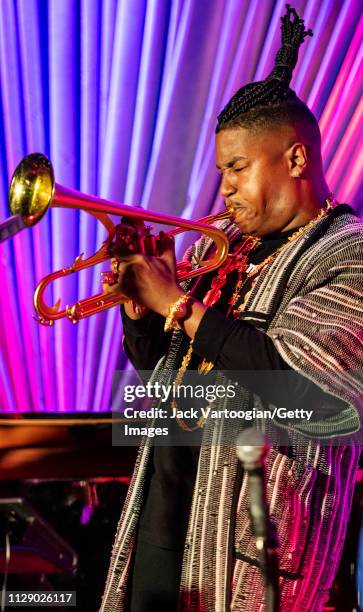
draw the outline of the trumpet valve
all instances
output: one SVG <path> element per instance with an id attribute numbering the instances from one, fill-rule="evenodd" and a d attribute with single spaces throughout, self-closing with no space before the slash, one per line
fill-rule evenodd
<path id="1" fill-rule="evenodd" d="M 107 271 L 105 272 L 101 272 L 101 282 L 110 286 L 117 284 L 118 280 L 118 273 L 116 272 L 111 271 Z"/>
<path id="2" fill-rule="evenodd" d="M 107 255 L 110 257 L 119 257 L 139 252 L 139 233 L 138 229 L 132 226 L 124 224 L 118 224 L 115 228 L 115 233 L 113 241 L 107 246 Z"/>
<path id="3" fill-rule="evenodd" d="M 113 240 L 107 247 L 107 253 L 109 257 L 119 257 L 139 253 L 146 255 L 156 255 L 158 252 L 159 237 L 151 234 L 152 227 L 135 227 L 125 223 L 121 223 L 116 226 Z"/>

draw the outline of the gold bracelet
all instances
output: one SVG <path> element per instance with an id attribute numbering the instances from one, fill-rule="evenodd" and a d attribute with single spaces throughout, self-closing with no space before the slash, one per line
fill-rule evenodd
<path id="1" fill-rule="evenodd" d="M 178 324 L 178 320 L 185 318 L 187 311 L 187 303 L 192 299 L 189 293 L 183 293 L 178 299 L 178 300 L 169 307 L 169 311 L 165 321 L 164 331 L 167 332 L 180 329 Z"/>

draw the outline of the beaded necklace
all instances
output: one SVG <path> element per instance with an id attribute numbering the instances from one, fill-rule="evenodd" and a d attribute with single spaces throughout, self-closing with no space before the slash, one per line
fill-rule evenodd
<path id="1" fill-rule="evenodd" d="M 287 239 L 287 241 L 266 258 L 259 264 L 255 265 L 251 265 L 251 269 L 243 279 L 239 279 L 237 283 L 232 297 L 230 302 L 230 306 L 235 305 L 241 288 L 249 279 L 253 278 L 251 290 L 245 295 L 243 302 L 233 312 L 233 316 L 237 317 L 239 312 L 243 311 L 254 284 L 255 284 L 264 268 L 274 261 L 277 256 L 282 252 L 293 242 L 305 233 L 319 220 L 324 216 L 335 206 L 336 202 L 332 194 L 327 198 L 325 207 L 322 208 L 317 216 L 310 220 L 306 225 L 302 226 Z"/>

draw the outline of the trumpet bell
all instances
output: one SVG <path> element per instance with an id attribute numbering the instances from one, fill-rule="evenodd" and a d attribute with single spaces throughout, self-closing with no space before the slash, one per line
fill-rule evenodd
<path id="1" fill-rule="evenodd" d="M 26 226 L 30 227 L 34 225 L 43 217 L 47 210 L 53 197 L 55 188 L 55 182 L 53 170 L 51 163 L 45 155 L 38 153 L 33 153 L 24 158 L 18 165 L 15 171 L 10 185 L 9 196 L 9 207 L 12 214 L 21 216 Z"/>

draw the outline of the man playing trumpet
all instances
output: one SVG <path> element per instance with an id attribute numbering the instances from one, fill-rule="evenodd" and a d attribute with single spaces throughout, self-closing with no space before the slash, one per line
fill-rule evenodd
<path id="1" fill-rule="evenodd" d="M 219 223 L 230 239 L 230 256 L 218 271 L 181 285 L 177 279 L 173 240 L 164 237 L 160 256 L 129 255 L 115 262 L 120 279 L 116 289 L 131 298 L 122 311 L 126 352 L 137 370 L 157 368 L 154 379 L 164 381 L 165 373 L 177 369 L 180 379 L 187 369 L 274 373 L 284 370 L 296 374 L 292 388 L 275 390 L 279 400 L 311 406 L 315 413 L 310 421 L 264 424 L 268 434 L 284 429 L 288 443 L 273 445 L 266 458 L 267 500 L 279 547 L 280 606 L 283 611 L 321 611 L 338 565 L 351 502 L 359 450 L 352 437 L 361 427 L 357 409 L 363 385 L 359 377 L 363 352 L 362 289 L 363 285 L 362 224 L 348 205 L 337 204 L 328 187 L 322 169 L 320 134 L 316 118 L 289 86 L 300 46 L 308 33 L 294 10 L 289 7 L 282 21 L 282 42 L 272 73 L 263 81 L 243 86 L 220 113 L 216 130 L 216 160 L 221 179 L 221 192 L 232 220 Z M 246 483 L 235 453 L 235 425 L 219 423 L 220 433 L 229 444 L 213 445 L 216 424 L 209 420 L 191 425 L 180 419 L 186 435 L 199 428 L 203 446 L 158 447 L 143 441 L 116 536 L 101 611 L 189 610 L 258 612 L 264 604 L 264 588 L 246 502 Z M 257 405 L 264 390 L 256 389 L 250 375 L 235 400 L 236 405 Z M 210 249 L 210 241 L 203 237 L 185 255 L 193 264 Z M 135 312 L 131 301 L 142 306 L 142 313 Z"/>

